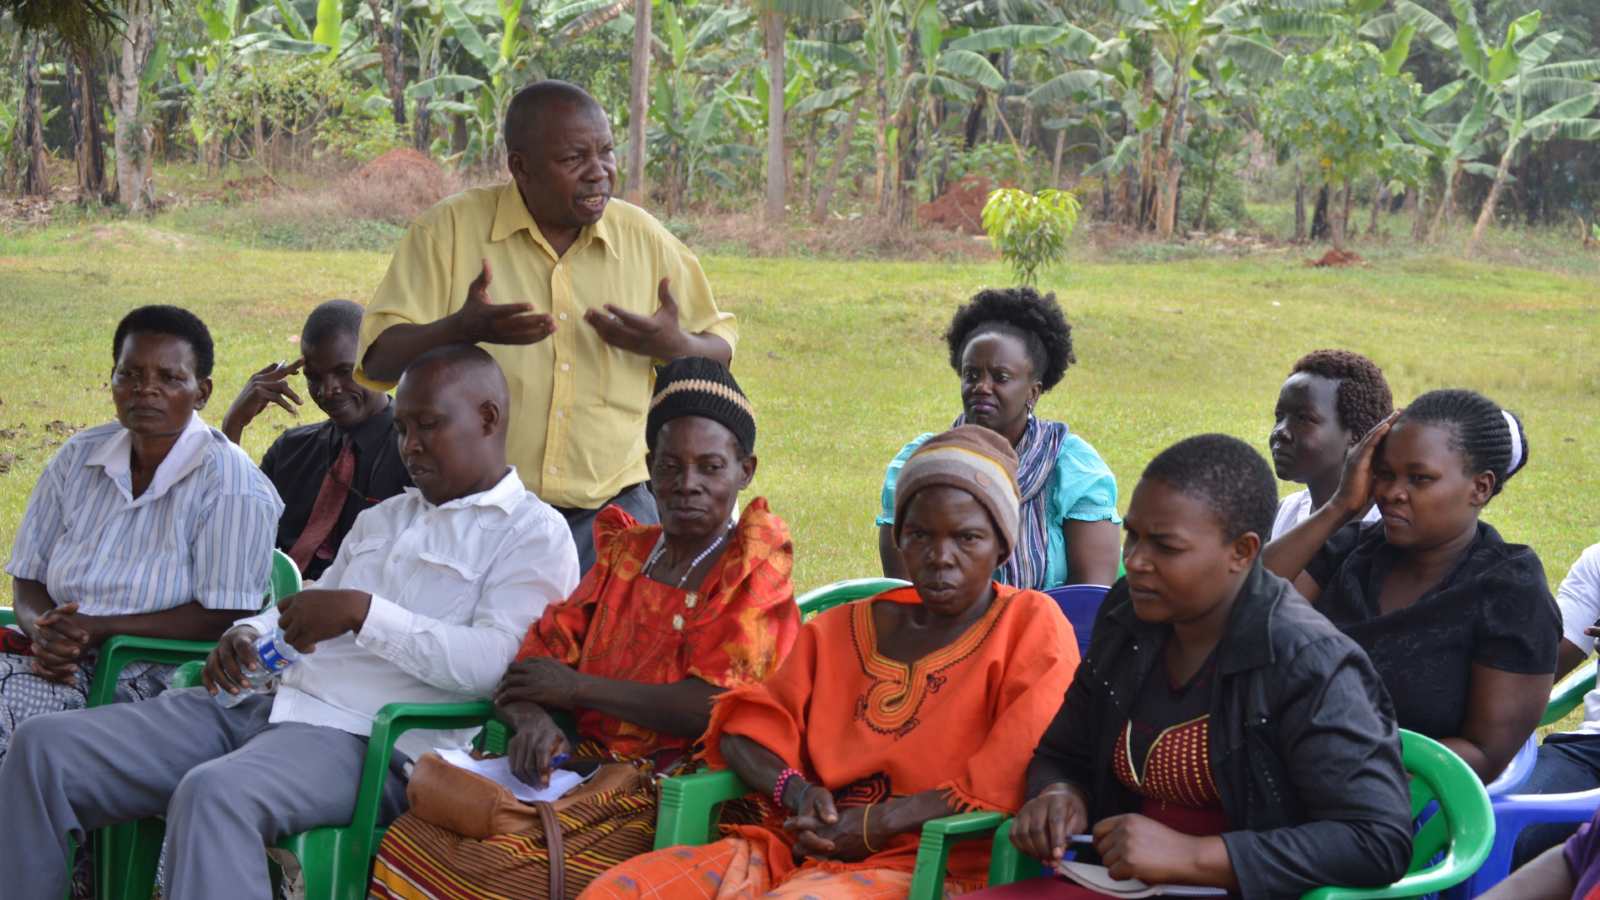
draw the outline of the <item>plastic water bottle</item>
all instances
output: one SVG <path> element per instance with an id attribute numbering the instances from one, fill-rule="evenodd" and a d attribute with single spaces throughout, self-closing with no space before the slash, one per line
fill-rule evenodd
<path id="1" fill-rule="evenodd" d="M 286 639 L 280 627 L 270 634 L 259 637 L 254 645 L 261 666 L 257 669 L 244 669 L 246 686 L 235 695 L 219 689 L 215 697 L 216 701 L 225 708 L 232 708 L 249 696 L 262 691 L 281 673 L 299 660 L 302 655 Z"/>

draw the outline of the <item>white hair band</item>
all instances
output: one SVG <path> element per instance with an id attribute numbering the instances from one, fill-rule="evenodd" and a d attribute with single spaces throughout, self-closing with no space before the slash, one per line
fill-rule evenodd
<path id="1" fill-rule="evenodd" d="M 1508 476 L 1519 469 L 1522 464 L 1524 450 L 1519 427 L 1516 418 L 1510 411 L 1501 409 L 1510 434 L 1511 449 L 1510 460 L 1507 471 Z"/>

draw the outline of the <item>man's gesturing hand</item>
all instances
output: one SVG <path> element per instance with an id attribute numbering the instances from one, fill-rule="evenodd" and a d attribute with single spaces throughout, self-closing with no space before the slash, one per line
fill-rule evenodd
<path id="1" fill-rule="evenodd" d="M 488 294 L 493 274 L 488 260 L 484 258 L 480 275 L 470 284 L 463 306 L 454 315 L 463 338 L 469 342 L 520 345 L 531 345 L 543 340 L 557 329 L 552 315 L 534 312 L 531 303 L 495 303 Z"/>

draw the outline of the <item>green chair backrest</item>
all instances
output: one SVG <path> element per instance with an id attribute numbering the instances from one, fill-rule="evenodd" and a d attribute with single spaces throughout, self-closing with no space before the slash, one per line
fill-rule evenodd
<path id="1" fill-rule="evenodd" d="M 1590 658 L 1569 673 L 1553 687 L 1547 708 L 1540 722 L 1540 726 L 1547 726 L 1559 722 L 1581 703 L 1585 695 L 1596 687 L 1597 663 L 1596 658 Z"/>
<path id="2" fill-rule="evenodd" d="M 271 604 L 300 591 L 302 587 L 301 574 L 293 560 L 281 550 L 274 549 L 270 574 L 269 596 Z"/>
<path id="3" fill-rule="evenodd" d="M 807 620 L 822 612 L 837 606 L 876 595 L 895 588 L 908 586 L 909 582 L 897 578 L 868 578 L 846 579 L 816 588 L 798 597 L 796 601 L 803 620 Z"/>
<path id="4" fill-rule="evenodd" d="M 1430 803 L 1437 803 L 1437 809 L 1415 833 L 1412 860 L 1406 876 L 1396 883 L 1380 888 L 1322 887 L 1305 895 L 1305 900 L 1375 900 L 1379 898 L 1416 897 L 1441 891 L 1463 882 L 1482 865 L 1490 852 L 1496 828 L 1491 803 L 1481 781 L 1459 756 L 1435 740 L 1401 728 L 1404 765 L 1410 776 L 1412 820 L 1422 817 Z"/>

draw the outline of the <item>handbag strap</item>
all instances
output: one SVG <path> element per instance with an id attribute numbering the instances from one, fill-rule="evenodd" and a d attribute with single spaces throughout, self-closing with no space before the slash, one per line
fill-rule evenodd
<path id="1" fill-rule="evenodd" d="M 548 896 L 553 900 L 562 900 L 566 897 L 565 886 L 565 866 L 562 827 L 553 805 L 548 802 L 538 802 L 533 805 L 538 811 L 542 822 L 546 840 L 548 863 Z"/>

